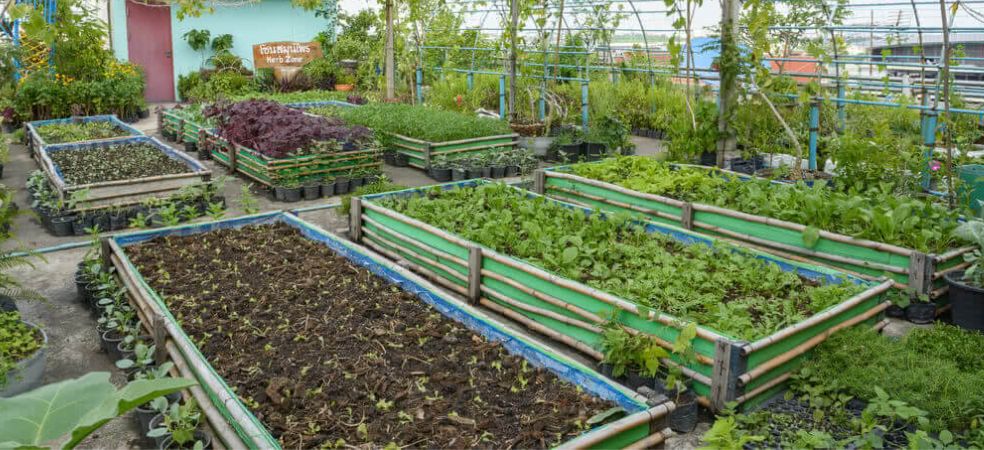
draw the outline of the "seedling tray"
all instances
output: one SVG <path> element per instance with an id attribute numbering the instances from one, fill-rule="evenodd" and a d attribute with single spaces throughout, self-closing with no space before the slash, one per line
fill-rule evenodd
<path id="1" fill-rule="evenodd" d="M 418 169 L 427 170 L 431 165 L 432 160 L 439 156 L 446 156 L 450 158 L 457 158 L 478 155 L 496 148 L 514 149 L 518 144 L 518 134 L 508 134 L 434 143 L 393 133 L 386 133 L 390 139 L 390 145 L 395 148 L 398 153 L 406 155 L 409 160 L 409 165 Z"/>
<path id="2" fill-rule="evenodd" d="M 280 179 L 287 176 L 295 176 L 302 182 L 309 180 L 319 180 L 326 175 L 341 176 L 354 169 L 362 169 L 382 166 L 381 152 L 376 149 L 360 149 L 323 154 L 315 154 L 282 158 L 271 158 L 253 150 L 240 145 L 231 143 L 216 134 L 211 130 L 202 129 L 199 134 L 199 145 L 204 145 L 215 161 L 227 167 L 232 172 L 241 174 L 265 186 L 272 187 Z"/>
<path id="3" fill-rule="evenodd" d="M 492 341 L 499 342 L 509 353 L 523 358 L 535 367 L 543 367 L 595 397 L 611 401 L 627 411 L 629 415 L 619 420 L 593 429 L 563 444 L 561 448 L 622 448 L 634 443 L 655 445 L 663 439 L 661 419 L 676 407 L 670 402 L 649 407 L 644 398 L 610 381 L 592 370 L 534 339 L 513 330 L 475 308 L 445 293 L 408 271 L 361 247 L 357 246 L 288 213 L 273 212 L 208 223 L 180 226 L 107 237 L 104 247 L 103 258 L 114 266 L 133 303 L 141 320 L 152 332 L 158 348 L 164 351 L 158 355 L 159 361 L 168 357 L 176 363 L 174 375 L 195 379 L 199 384 L 191 389 L 191 393 L 202 407 L 209 425 L 227 448 L 280 448 L 279 442 L 240 400 L 238 396 L 215 370 L 182 328 L 159 294 L 150 286 L 128 256 L 127 247 L 163 236 L 188 236 L 221 229 L 238 228 L 250 225 L 282 223 L 299 230 L 306 238 L 323 243 L 339 256 L 370 271 L 429 305 L 445 316 Z"/>
<path id="4" fill-rule="evenodd" d="M 898 289 L 910 289 L 935 299 L 940 297 L 948 290 L 942 276 L 948 272 L 965 268 L 962 255 L 973 249 L 969 247 L 957 248 L 941 254 L 929 254 L 910 249 L 821 230 L 816 245 L 807 249 L 802 237 L 807 225 L 789 222 L 710 205 L 686 202 L 666 197 L 634 191 L 617 185 L 574 175 L 564 166 L 539 171 L 535 176 L 535 191 L 553 198 L 604 211 L 641 214 L 653 222 L 676 226 L 742 243 L 793 259 L 798 259 L 833 267 L 870 279 L 887 275 Z"/>
<path id="5" fill-rule="evenodd" d="M 77 143 L 98 142 L 109 140 L 119 139 L 127 137 L 143 136 L 145 134 L 120 120 L 114 115 L 98 115 L 81 117 L 54 119 L 30 122 L 26 123 L 26 130 L 28 137 L 28 144 L 33 155 L 37 158 L 39 150 L 50 145 L 61 145 Z M 74 122 L 111 122 L 117 128 L 126 133 L 126 135 L 107 139 L 101 139 L 53 144 L 45 142 L 38 132 L 38 128 L 46 125 L 65 124 Z"/>
<path id="6" fill-rule="evenodd" d="M 670 346 L 686 323 L 678 318 L 646 308 L 619 297 L 556 275 L 523 261 L 500 253 L 380 205 L 375 201 L 386 197 L 424 195 L 428 187 L 354 198 L 350 214 L 350 227 L 354 239 L 392 258 L 403 262 L 427 277 L 481 305 L 505 315 L 599 360 L 603 357 L 600 349 L 602 320 L 612 317 L 627 326 L 662 339 L 661 345 Z M 836 330 L 856 324 L 879 321 L 890 302 L 882 300 L 882 294 L 893 286 L 890 280 L 874 283 L 823 267 L 788 260 L 754 250 L 747 250 L 757 257 L 805 277 L 833 281 L 847 280 L 868 287 L 865 291 L 798 323 L 753 342 L 744 342 L 698 324 L 697 336 L 692 343 L 698 357 L 682 370 L 694 381 L 694 388 L 705 406 L 721 409 L 731 400 L 752 407 L 782 389 L 784 383 L 814 347 Z M 647 232 L 666 234 L 685 244 L 714 246 L 717 240 L 684 229 L 645 222 Z M 444 189 L 473 186 L 486 181 L 469 181 L 441 185 Z M 592 210 L 557 201 L 565 206 L 588 212 Z"/>
<path id="7" fill-rule="evenodd" d="M 61 199 L 67 199 L 73 191 L 86 190 L 90 191 L 83 207 L 77 208 L 78 211 L 136 204 L 150 198 L 163 198 L 172 195 L 183 187 L 209 181 L 212 172 L 196 160 L 183 152 L 170 147 L 154 138 L 143 136 L 82 143 L 47 145 L 39 150 L 40 165 Z M 162 175 L 132 179 L 99 182 L 81 185 L 71 185 L 67 183 L 60 169 L 51 159 L 51 154 L 58 152 L 68 152 L 115 145 L 139 143 L 148 144 L 158 149 L 172 159 L 179 161 L 187 167 L 187 172 L 183 173 Z"/>

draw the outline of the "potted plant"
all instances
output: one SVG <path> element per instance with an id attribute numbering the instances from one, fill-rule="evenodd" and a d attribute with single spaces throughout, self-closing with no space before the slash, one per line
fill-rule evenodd
<path id="1" fill-rule="evenodd" d="M 286 175 L 279 179 L 274 186 L 275 199 L 279 201 L 291 202 L 295 202 L 300 200 L 302 193 L 302 189 L 299 181 L 294 175 Z"/>
<path id="2" fill-rule="evenodd" d="M 409 166 L 409 157 L 407 154 L 397 151 L 393 157 L 393 165 L 396 167 L 405 167 Z"/>
<path id="3" fill-rule="evenodd" d="M 683 374 L 681 368 L 696 363 L 696 352 L 691 344 L 697 333 L 697 324 L 692 322 L 684 326 L 673 342 L 672 354 L 677 356 L 678 365 L 668 366 L 664 392 L 676 405 L 676 409 L 668 415 L 668 426 L 674 431 L 680 433 L 689 433 L 695 429 L 698 419 L 698 410 L 697 397 L 690 387 L 691 380 Z"/>
<path id="4" fill-rule="evenodd" d="M 466 168 L 464 168 L 460 162 L 456 160 L 452 164 L 452 168 L 451 172 L 452 176 L 452 181 L 461 181 L 467 179 L 467 172 Z"/>
<path id="5" fill-rule="evenodd" d="M 336 91 L 341 91 L 345 92 L 354 90 L 356 78 L 353 74 L 347 72 L 343 72 L 337 76 L 336 81 L 334 87 Z"/>
<path id="6" fill-rule="evenodd" d="M 951 272 L 944 275 L 949 288 L 949 296 L 952 307 L 952 319 L 955 325 L 970 330 L 984 331 L 984 263 L 984 221 L 977 219 L 964 222 L 954 230 L 955 236 L 971 243 L 976 248 L 964 255 L 965 262 L 971 263 L 965 270 Z"/>
<path id="7" fill-rule="evenodd" d="M 432 178 L 439 182 L 446 182 L 451 181 L 452 177 L 451 172 L 451 168 L 447 157 L 443 155 L 439 155 L 432 160 L 431 173 Z"/>
<path id="8" fill-rule="evenodd" d="M 321 193 L 322 197 L 330 197 L 335 194 L 335 190 L 336 180 L 334 176 L 329 174 L 327 174 L 322 177 L 321 184 Z"/>
<path id="9" fill-rule="evenodd" d="M 47 336 L 41 328 L 22 320 L 19 312 L 15 311 L 0 312 L 0 338 L 0 393 L 0 397 L 10 397 L 33 389 L 39 385 L 43 375 L 46 359 Z"/>
<path id="10" fill-rule="evenodd" d="M 349 193 L 351 189 L 351 185 L 350 180 L 348 174 L 342 174 L 335 177 L 335 185 L 334 192 L 336 195 L 340 195 Z"/>
<path id="11" fill-rule="evenodd" d="M 350 190 L 354 191 L 356 189 L 366 184 L 365 175 L 363 171 L 354 169 L 349 173 L 350 185 Z"/>
<path id="12" fill-rule="evenodd" d="M 303 196 L 304 200 L 315 200 L 321 197 L 321 186 L 319 180 L 314 179 L 306 181 L 303 185 Z"/>
<path id="13" fill-rule="evenodd" d="M 201 417 L 201 412 L 193 398 L 181 403 L 172 403 L 165 412 L 151 420 L 150 424 L 153 428 L 148 432 L 147 436 L 155 439 L 160 450 L 171 449 L 202 449 L 211 448 L 211 440 L 209 436 L 198 429 Z"/>

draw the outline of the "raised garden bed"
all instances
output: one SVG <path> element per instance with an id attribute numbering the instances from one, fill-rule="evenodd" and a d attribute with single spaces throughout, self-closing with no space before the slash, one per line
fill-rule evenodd
<path id="1" fill-rule="evenodd" d="M 28 143 L 33 155 L 38 156 L 38 151 L 46 146 L 58 144 L 92 142 L 136 136 L 143 136 L 143 133 L 121 121 L 114 115 L 77 117 L 29 122 L 25 125 L 28 138 Z"/>
<path id="2" fill-rule="evenodd" d="M 133 137 L 123 139 L 90 143 L 50 145 L 42 148 L 40 154 L 42 168 L 60 199 L 65 200 L 77 192 L 84 192 L 84 199 L 79 199 L 86 209 L 106 208 L 139 203 L 149 198 L 159 198 L 172 195 L 184 187 L 208 181 L 212 172 L 189 156 L 150 137 Z"/>
<path id="3" fill-rule="evenodd" d="M 694 380 L 694 389 L 704 404 L 718 408 L 731 401 L 753 405 L 775 393 L 818 343 L 840 328 L 877 320 L 889 303 L 880 298 L 892 283 L 872 283 L 829 269 L 786 260 L 762 252 L 743 250 L 731 257 L 731 246 L 709 256 L 721 243 L 698 234 L 649 223 L 628 222 L 608 223 L 604 216 L 588 217 L 591 210 L 542 198 L 530 193 L 480 181 L 443 185 L 444 190 L 461 187 L 461 199 L 438 205 L 457 231 L 470 230 L 485 246 L 409 216 L 427 213 L 429 199 L 441 197 L 440 191 L 420 189 L 354 198 L 350 216 L 354 238 L 478 303 L 501 313 L 599 360 L 603 329 L 609 317 L 627 327 L 658 338 L 660 345 L 668 348 L 686 326 L 688 309 L 704 305 L 698 316 L 730 331 L 722 332 L 697 321 L 696 337 L 691 342 L 697 358 L 684 362 L 683 372 Z M 601 230 L 621 237 L 595 242 L 587 238 L 584 230 Z M 521 223 L 521 230 L 496 227 L 501 217 Z M 704 255 L 692 261 L 686 277 L 676 275 L 673 268 L 685 269 L 692 255 Z M 466 193 L 483 189 L 492 193 L 487 198 Z M 759 297 L 755 289 L 770 289 L 771 294 Z M 561 226 L 560 237 L 544 231 Z M 511 255 L 536 250 L 521 260 Z M 682 312 L 680 316 L 661 312 L 667 308 Z M 740 285 L 748 285 L 752 293 L 742 293 Z M 683 361 L 675 355 L 668 365 Z M 501 253 L 493 248 L 504 245 L 507 251 Z M 717 267 L 715 260 L 731 261 Z M 740 273 L 750 274 L 742 282 Z M 512 190 L 505 194 L 495 189 Z"/>
<path id="4" fill-rule="evenodd" d="M 372 129 L 378 134 L 383 145 L 406 158 L 406 165 L 428 171 L 435 160 L 440 157 L 451 159 L 469 156 L 476 156 L 500 149 L 509 150 L 518 146 L 519 135 L 512 132 L 506 122 L 424 107 L 399 104 L 371 104 L 353 108 L 312 108 L 311 113 L 326 116 L 338 116 L 350 123 L 363 125 Z"/>
<path id="5" fill-rule="evenodd" d="M 187 147 L 197 145 L 199 137 L 200 131 L 211 126 L 201 113 L 202 106 L 197 104 L 183 107 L 164 110 L 159 115 L 159 128 L 166 139 L 186 145 L 186 151 L 190 151 L 193 149 Z"/>
<path id="6" fill-rule="evenodd" d="M 348 125 L 338 119 L 330 120 L 310 115 L 272 102 L 255 101 L 230 105 L 223 105 L 206 112 L 206 116 L 215 117 L 216 122 L 226 130 L 200 130 L 199 146 L 219 163 L 267 187 L 281 185 L 288 181 L 302 184 L 309 181 L 321 181 L 330 177 L 344 177 L 354 172 L 381 168 L 382 152 L 377 148 L 367 128 Z"/>
<path id="7" fill-rule="evenodd" d="M 824 188 L 776 183 L 691 167 L 675 167 L 646 158 L 636 157 L 548 169 L 536 175 L 535 190 L 551 197 L 604 211 L 640 214 L 653 222 L 677 226 L 754 246 L 779 255 L 839 268 L 869 279 L 888 275 L 898 287 L 939 299 L 946 291 L 943 274 L 966 267 L 961 256 L 970 249 L 953 241 L 949 231 L 955 226 L 958 216 L 926 201 L 883 195 L 877 201 L 858 195 L 835 193 Z M 803 220 L 788 220 L 821 216 L 842 229 L 823 229 Z"/>
<path id="8" fill-rule="evenodd" d="M 587 368 L 512 330 L 440 291 L 409 272 L 287 213 L 270 213 L 216 222 L 111 237 L 104 256 L 111 262 L 137 305 L 142 322 L 156 324 L 158 348 L 165 348 L 182 375 L 200 381 L 192 391 L 224 445 L 231 448 L 311 448 L 327 445 L 454 447 L 474 446 L 538 448 L 563 444 L 573 448 L 620 448 L 645 439 L 654 445 L 662 440 L 660 419 L 675 407 L 669 402 L 649 408 L 642 397 L 616 385 Z M 592 417 L 616 405 L 626 410 L 626 418 L 586 431 Z M 237 257 L 201 259 L 196 250 L 205 250 Z M 199 279 L 207 273 L 217 287 L 203 289 Z M 280 270 L 270 271 L 264 265 L 275 264 Z"/>

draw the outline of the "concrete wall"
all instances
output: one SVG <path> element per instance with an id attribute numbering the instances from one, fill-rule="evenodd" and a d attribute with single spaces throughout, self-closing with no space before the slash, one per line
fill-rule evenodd
<path id="1" fill-rule="evenodd" d="M 252 45 L 275 41 L 310 41 L 328 26 L 328 20 L 316 17 L 314 12 L 292 7 L 289 0 L 264 0 L 237 7 L 216 6 L 214 13 L 177 20 L 176 8 L 172 8 L 172 41 L 175 85 L 179 76 L 198 70 L 201 66 L 202 56 L 190 48 L 182 36 L 191 29 L 208 29 L 213 37 L 226 33 L 234 35 L 234 47 L 233 52 L 244 59 L 247 67 L 252 67 Z M 110 19 L 112 26 L 112 41 L 116 56 L 124 60 L 128 59 L 125 0 L 111 0 Z M 154 36 L 144 36 L 150 40 Z"/>

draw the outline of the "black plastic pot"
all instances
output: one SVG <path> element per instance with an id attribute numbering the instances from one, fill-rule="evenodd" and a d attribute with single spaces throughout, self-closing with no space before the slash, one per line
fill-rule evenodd
<path id="1" fill-rule="evenodd" d="M 349 193 L 351 186 L 349 178 L 339 177 L 335 181 L 335 188 L 334 190 L 336 195 L 341 195 Z"/>
<path id="2" fill-rule="evenodd" d="M 485 178 L 492 178 L 492 168 L 490 167 L 483 167 L 482 170 L 482 177 Z"/>
<path id="3" fill-rule="evenodd" d="M 885 311 L 887 317 L 896 318 L 900 319 L 905 317 L 905 309 L 897 305 L 891 304 Z"/>
<path id="4" fill-rule="evenodd" d="M 395 165 L 395 153 L 393 152 L 385 152 L 383 156 L 384 162 L 388 165 Z"/>
<path id="5" fill-rule="evenodd" d="M 159 428 L 163 426 L 164 422 L 164 415 L 158 414 L 151 418 L 148 424 L 148 430 Z M 154 443 L 157 448 L 160 448 L 164 441 L 169 436 L 165 435 L 163 436 L 150 438 Z"/>
<path id="6" fill-rule="evenodd" d="M 491 177 L 495 179 L 501 178 L 505 177 L 506 170 L 506 166 L 493 166 L 491 169 Z"/>
<path id="7" fill-rule="evenodd" d="M 908 321 L 917 324 L 930 324 L 934 322 L 936 315 L 936 305 L 931 302 L 926 303 L 920 302 L 912 302 L 905 310 L 905 316 Z"/>
<path id="8" fill-rule="evenodd" d="M 395 153 L 393 161 L 393 165 L 397 167 L 407 167 L 409 164 L 409 156 L 401 153 Z"/>
<path id="9" fill-rule="evenodd" d="M 447 168 L 435 168 L 431 170 L 432 174 L 432 178 L 436 181 L 441 182 L 446 182 L 451 181 L 452 177 L 452 173 L 451 169 Z"/>
<path id="10" fill-rule="evenodd" d="M 274 186 L 273 193 L 274 191 L 274 199 L 277 201 L 285 201 L 286 195 L 286 188 L 282 186 Z"/>
<path id="11" fill-rule="evenodd" d="M 641 375 L 640 373 L 634 370 L 631 370 L 627 373 L 625 385 L 634 390 L 644 386 L 654 390 L 656 386 L 656 381 L 655 377 L 649 377 Z"/>
<path id="12" fill-rule="evenodd" d="M 463 169 L 460 169 L 456 168 L 451 170 L 452 177 L 452 181 L 461 181 L 466 179 L 467 175 L 467 171 Z"/>
<path id="13" fill-rule="evenodd" d="M 18 311 L 18 307 L 13 299 L 9 297 L 4 295 L 0 295 L 0 312 L 14 312 Z"/>
<path id="14" fill-rule="evenodd" d="M 204 148 L 199 148 L 197 152 L 198 159 L 203 161 L 206 160 L 210 160 L 211 158 L 211 153 L 208 149 Z"/>
<path id="15" fill-rule="evenodd" d="M 555 155 L 557 159 L 561 159 L 565 158 L 569 161 L 577 160 L 581 155 L 581 150 L 582 146 L 580 142 L 576 144 L 571 144 L 561 145 L 559 150 L 562 154 Z"/>
<path id="16" fill-rule="evenodd" d="M 963 282 L 964 271 L 955 271 L 944 275 L 945 279 L 949 286 L 949 298 L 952 305 L 951 309 L 953 324 L 968 330 L 984 331 L 984 289 L 968 285 Z"/>
<path id="17" fill-rule="evenodd" d="M 299 185 L 298 187 L 283 188 L 283 200 L 287 202 L 296 202 L 301 200 L 302 194 L 302 189 Z"/>
<path id="18" fill-rule="evenodd" d="M 198 153 L 198 146 L 196 142 L 190 142 L 186 141 L 185 143 L 184 141 L 184 149 L 186 153 L 193 154 Z"/>
<path id="19" fill-rule="evenodd" d="M 105 232 L 110 230 L 110 223 L 111 219 L 107 213 L 96 213 L 93 218 L 91 224 L 93 226 L 98 226 L 99 232 Z"/>
<path id="20" fill-rule="evenodd" d="M 70 216 L 60 216 L 51 218 L 50 222 L 52 234 L 59 237 L 69 236 L 74 233 L 74 228 L 75 216 L 68 215 Z"/>
<path id="21" fill-rule="evenodd" d="M 82 302 L 86 301 L 87 294 L 86 287 L 87 281 L 81 269 L 75 273 L 74 278 L 75 283 L 79 301 Z"/>
<path id="22" fill-rule="evenodd" d="M 361 186 L 365 185 L 365 178 L 363 177 L 355 177 L 350 179 L 350 190 L 354 191 L 356 189 Z"/>
<path id="23" fill-rule="evenodd" d="M 599 363 L 598 370 L 602 375 L 609 378 L 613 378 L 613 365 L 606 363 Z"/>
<path id="24" fill-rule="evenodd" d="M 482 176 L 482 169 L 480 168 L 469 168 L 471 169 L 467 169 L 467 173 L 466 175 L 467 179 L 474 179 L 481 178 Z"/>
<path id="25" fill-rule="evenodd" d="M 667 421 L 669 428 L 678 433 L 689 433 L 695 429 L 698 419 L 698 405 L 695 396 L 692 391 L 688 391 L 677 396 L 676 405 L 676 409 L 668 415 Z"/>
<path id="26" fill-rule="evenodd" d="M 127 228 L 128 224 L 127 213 L 122 211 L 117 213 L 109 215 L 109 224 L 110 230 L 119 230 Z"/>
<path id="27" fill-rule="evenodd" d="M 584 156 L 590 161 L 599 160 L 606 150 L 606 146 L 601 143 L 597 143 L 585 142 L 583 144 L 584 152 Z"/>
<path id="28" fill-rule="evenodd" d="M 119 359 L 118 345 L 123 341 L 124 337 L 117 329 L 112 329 L 105 332 L 100 336 L 101 342 L 101 347 L 106 353 L 110 355 L 114 362 Z"/>
<path id="29" fill-rule="evenodd" d="M 150 430 L 150 426 L 151 420 L 159 413 L 155 410 L 150 408 L 149 402 L 148 404 L 138 406 L 135 410 L 135 415 L 137 419 L 141 433 L 144 437 Z"/>
<path id="30" fill-rule="evenodd" d="M 303 196 L 305 200 L 315 200 L 320 198 L 321 192 L 320 193 L 321 187 L 318 183 L 308 184 L 303 187 Z"/>
<path id="31" fill-rule="evenodd" d="M 86 234 L 85 227 L 86 229 L 86 220 L 82 217 L 77 217 L 72 223 L 72 234 L 75 236 L 85 236 Z"/>
<path id="32" fill-rule="evenodd" d="M 197 441 L 201 441 L 203 445 L 202 449 L 211 449 L 212 447 L 211 437 L 207 434 L 201 431 L 195 431 L 194 436 Z M 160 450 L 174 450 L 184 448 L 174 444 L 170 436 L 165 436 L 158 448 Z"/>
<path id="33" fill-rule="evenodd" d="M 145 119 L 149 118 L 150 114 L 150 113 L 149 109 L 145 108 L 146 109 L 141 109 L 138 113 L 139 120 L 140 119 Z"/>
<path id="34" fill-rule="evenodd" d="M 715 166 L 717 162 L 717 157 L 716 152 L 704 152 L 700 154 L 699 164 L 705 166 Z"/>
<path id="35" fill-rule="evenodd" d="M 520 167 L 517 165 L 510 165 L 505 167 L 505 176 L 508 177 L 514 177 L 519 175 L 520 173 Z"/>
<path id="36" fill-rule="evenodd" d="M 322 183 L 320 188 L 322 197 L 332 197 L 335 193 L 335 187 L 336 185 L 334 181 L 330 183 Z"/>

